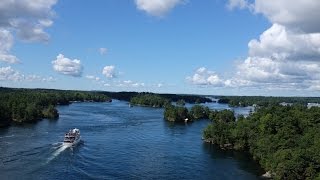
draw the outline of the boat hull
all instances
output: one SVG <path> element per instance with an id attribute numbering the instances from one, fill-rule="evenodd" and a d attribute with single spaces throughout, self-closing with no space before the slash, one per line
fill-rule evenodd
<path id="1" fill-rule="evenodd" d="M 65 135 L 63 143 L 63 145 L 70 146 L 76 145 L 76 144 L 80 142 L 81 137 L 80 134 L 80 130 L 76 128 L 69 130 Z"/>
<path id="2" fill-rule="evenodd" d="M 81 139 L 82 138 L 79 138 L 77 139 L 73 142 L 63 142 L 63 145 L 69 146 L 73 146 L 79 143 Z"/>

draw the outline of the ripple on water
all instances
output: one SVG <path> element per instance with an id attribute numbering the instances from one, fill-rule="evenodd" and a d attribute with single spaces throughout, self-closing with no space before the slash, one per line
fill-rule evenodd
<path id="1" fill-rule="evenodd" d="M 59 107 L 60 119 L 53 122 L 44 120 L 31 126 L 19 127 L 10 127 L 0 136 L 1 160 L 5 162 L 0 168 L 1 176 L 7 179 L 17 179 L 22 176 L 32 179 L 256 179 L 259 173 L 259 168 L 253 163 L 246 166 L 241 165 L 249 163 L 248 159 L 244 159 L 235 154 L 229 154 L 209 146 L 205 146 L 201 141 L 202 129 L 210 122 L 205 120 L 189 124 L 171 124 L 163 120 L 163 109 L 138 107 L 129 108 L 127 102 L 115 101 L 111 103 L 78 103 Z M 80 129 L 83 143 L 71 148 L 61 150 L 61 142 L 65 131 L 76 127 Z M 214 103 L 213 108 L 224 108 Z M 53 156 L 55 157 L 47 163 L 44 163 Z M 5 145 L 1 142 L 13 142 Z"/>

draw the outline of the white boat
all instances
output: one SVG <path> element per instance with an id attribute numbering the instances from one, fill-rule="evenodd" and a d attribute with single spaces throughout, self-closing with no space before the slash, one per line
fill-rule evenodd
<path id="1" fill-rule="evenodd" d="M 63 144 L 66 145 L 74 145 L 80 142 L 81 137 L 80 134 L 80 130 L 75 128 L 70 130 L 68 130 L 70 131 L 65 134 Z"/>

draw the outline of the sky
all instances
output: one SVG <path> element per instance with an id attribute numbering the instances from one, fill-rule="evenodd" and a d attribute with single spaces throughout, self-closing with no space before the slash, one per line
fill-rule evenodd
<path id="1" fill-rule="evenodd" d="M 193 0 L 94 0 L 90 1 L 50 0 L 0 0 L 0 86 L 5 87 L 32 88 L 46 88 L 80 90 L 129 91 L 164 93 L 220 95 L 304 96 L 320 96 L 320 25 L 318 17 L 320 17 L 320 0 L 314 0 Z"/>

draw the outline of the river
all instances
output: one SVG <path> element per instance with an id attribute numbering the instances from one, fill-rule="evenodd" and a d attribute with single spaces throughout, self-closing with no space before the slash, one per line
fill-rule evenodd
<path id="1" fill-rule="evenodd" d="M 251 160 L 247 154 L 238 152 L 220 150 L 212 145 L 203 143 L 201 139 L 202 131 L 208 124 L 210 120 L 202 120 L 189 124 L 173 124 L 163 120 L 163 109 L 159 108 L 135 107 L 130 108 L 127 102 L 115 100 L 111 103 L 74 103 L 68 106 L 59 106 L 60 119 L 56 120 L 43 120 L 34 124 L 28 124 L 0 129 L 0 179 L 133 179 L 247 179 L 257 179 L 263 173 L 257 164 Z M 65 148 L 62 144 L 64 133 L 72 128 L 79 128 L 81 132 L 82 142 L 73 148 Z M 205 104 L 212 109 L 227 109 L 227 105 L 213 103 Z M 235 108 L 235 112 L 239 114 L 248 114 L 249 108 Z"/>

